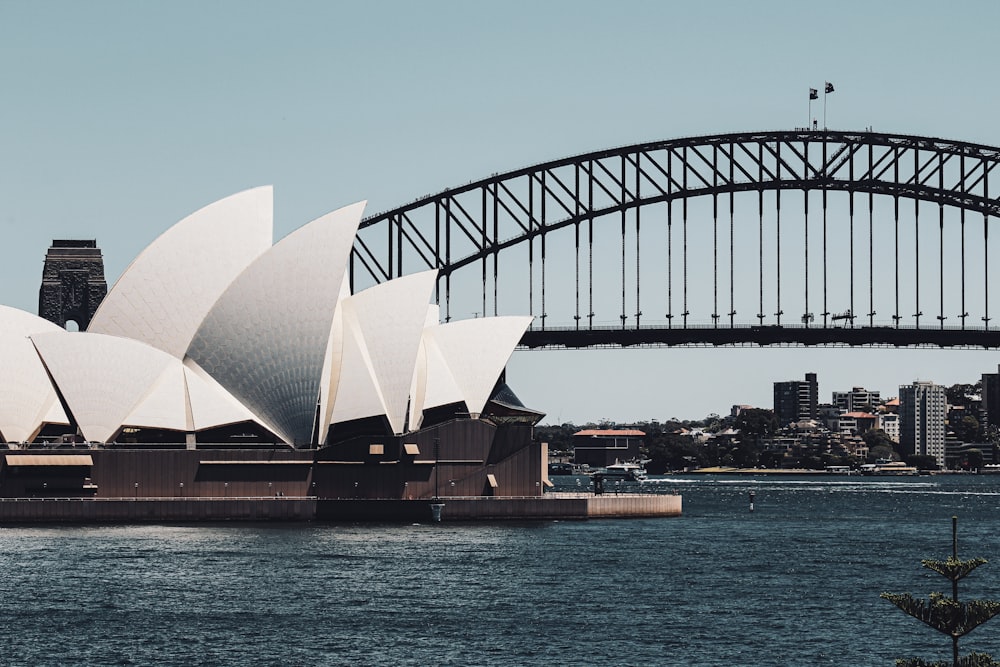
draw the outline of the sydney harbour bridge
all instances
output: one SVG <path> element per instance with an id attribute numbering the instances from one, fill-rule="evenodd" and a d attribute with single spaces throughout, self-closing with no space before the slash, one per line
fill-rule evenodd
<path id="1" fill-rule="evenodd" d="M 436 297 L 444 320 L 490 315 L 531 314 L 536 319 L 521 341 L 526 348 L 686 345 L 798 345 L 1000 347 L 999 290 L 990 290 L 991 257 L 1000 253 L 996 234 L 988 234 L 1000 211 L 1000 182 L 993 184 L 1000 148 L 945 139 L 880 133 L 803 129 L 681 138 L 602 150 L 503 173 L 436 193 L 363 220 L 352 257 L 351 274 L 355 288 L 426 269 L 439 269 Z"/>

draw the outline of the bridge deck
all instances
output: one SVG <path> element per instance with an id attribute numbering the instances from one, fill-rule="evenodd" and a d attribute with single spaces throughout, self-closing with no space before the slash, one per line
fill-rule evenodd
<path id="1" fill-rule="evenodd" d="M 811 346 L 936 347 L 992 349 L 1000 347 L 1000 330 L 941 328 L 763 326 L 748 325 L 744 326 L 697 327 L 601 328 L 586 329 L 564 328 L 530 329 L 521 338 L 521 349 L 648 346 Z"/>

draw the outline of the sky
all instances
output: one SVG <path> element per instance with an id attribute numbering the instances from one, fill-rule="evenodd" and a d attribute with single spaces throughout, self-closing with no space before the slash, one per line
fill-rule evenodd
<path id="1" fill-rule="evenodd" d="M 826 113 L 829 128 L 937 136 L 1000 147 L 1000 87 L 995 85 L 995 27 L 1000 19 L 1000 3 L 982 2 L 668 2 L 526 1 L 482 2 L 262 2 L 248 1 L 80 2 L 0 0 L 0 303 L 35 313 L 45 251 L 54 238 L 94 238 L 102 248 L 109 282 L 115 280 L 141 250 L 174 223 L 206 204 L 252 186 L 275 185 L 275 239 L 335 208 L 366 199 L 370 214 L 495 173 L 603 148 L 686 136 L 799 127 L 808 121 L 807 89 L 835 82 Z M 834 391 L 861 385 L 891 397 L 915 378 L 946 384 L 973 382 L 1000 362 L 996 351 L 825 349 L 662 349 L 641 350 L 517 351 L 508 366 L 508 382 L 524 403 L 546 413 L 545 423 L 697 419 L 741 403 L 771 408 L 772 383 L 817 372 L 823 401 Z"/>

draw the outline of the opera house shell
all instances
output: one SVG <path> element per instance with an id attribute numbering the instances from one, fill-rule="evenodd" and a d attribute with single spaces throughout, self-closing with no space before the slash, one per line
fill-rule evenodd
<path id="1" fill-rule="evenodd" d="M 531 317 L 497 317 L 441 324 L 431 300 L 436 276 L 433 271 L 402 277 L 350 295 L 348 287 L 348 262 L 364 203 L 344 207 L 301 227 L 272 246 L 272 188 L 260 186 L 203 207 L 162 234 L 132 262 L 100 305 L 86 332 L 68 332 L 41 318 L 10 308 L 0 308 L 3 366 L 6 370 L 0 405 L 0 433 L 6 442 L 29 442 L 48 424 L 70 424 L 87 443 L 122 441 L 128 433 L 153 432 L 191 444 L 203 433 L 221 434 L 234 425 L 294 446 L 323 446 L 343 424 L 378 423 L 386 434 L 400 434 L 420 428 L 425 411 L 453 404 L 474 415 L 482 413 L 509 357 Z"/>

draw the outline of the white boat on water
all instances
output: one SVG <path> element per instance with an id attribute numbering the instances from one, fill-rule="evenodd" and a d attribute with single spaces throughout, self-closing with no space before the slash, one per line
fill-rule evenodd
<path id="1" fill-rule="evenodd" d="M 903 461 L 881 461 L 874 464 L 864 464 L 860 467 L 862 475 L 880 475 L 903 476 L 917 475 L 919 472 L 917 468 L 912 466 L 907 466 Z"/>
<path id="2" fill-rule="evenodd" d="M 623 463 L 617 462 L 608 466 L 600 471 L 604 476 L 605 479 L 614 480 L 637 481 L 642 481 L 646 479 L 647 475 L 646 471 L 642 464 L 633 462 L 629 462 Z"/>

